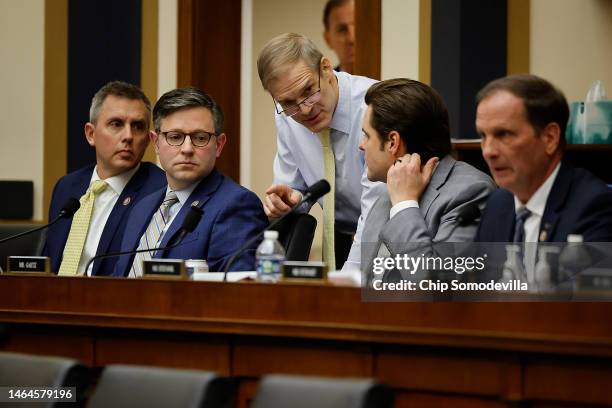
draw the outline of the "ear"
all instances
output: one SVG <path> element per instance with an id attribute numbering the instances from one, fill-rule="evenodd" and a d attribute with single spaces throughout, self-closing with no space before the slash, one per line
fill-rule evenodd
<path id="1" fill-rule="evenodd" d="M 90 146 L 95 147 L 95 140 L 94 136 L 95 126 L 92 122 L 87 122 L 84 127 L 84 131 L 85 135 L 87 141 Z"/>
<path id="2" fill-rule="evenodd" d="M 389 138 L 387 142 L 389 151 L 395 158 L 399 158 L 403 156 L 407 153 L 406 148 L 399 132 L 394 130 L 389 133 Z"/>
<path id="3" fill-rule="evenodd" d="M 223 148 L 227 141 L 225 133 L 220 133 L 216 138 L 216 145 L 217 143 L 216 150 L 216 157 L 219 158 L 222 152 Z"/>
<path id="4" fill-rule="evenodd" d="M 552 155 L 558 150 L 560 143 L 560 138 L 562 137 L 560 128 L 558 124 L 553 122 L 548 124 L 541 133 L 541 137 L 545 145 L 545 150 L 548 155 Z"/>
<path id="5" fill-rule="evenodd" d="M 150 131 L 149 133 L 149 137 L 152 144 L 153 143 L 156 154 L 159 154 L 158 146 L 158 142 L 159 136 L 154 131 Z"/>
<path id="6" fill-rule="evenodd" d="M 322 57 L 320 63 L 322 71 L 325 74 L 329 74 L 333 73 L 333 66 L 331 62 L 331 60 L 326 57 Z"/>

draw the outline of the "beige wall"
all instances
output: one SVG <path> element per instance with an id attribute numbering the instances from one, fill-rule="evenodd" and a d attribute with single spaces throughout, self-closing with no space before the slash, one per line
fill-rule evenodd
<path id="1" fill-rule="evenodd" d="M 382 0 L 382 16 L 381 49 L 381 79 L 404 77 L 419 80 L 419 0 Z"/>
<path id="2" fill-rule="evenodd" d="M 562 90 L 569 101 L 583 100 L 592 82 L 597 79 L 602 80 L 607 90 L 608 97 L 612 97 L 612 0 L 531 0 L 530 72 L 549 80 Z"/>
<path id="3" fill-rule="evenodd" d="M 43 117 L 44 37 L 44 0 L 29 0 L 25 1 L 7 0 L 0 0 L 0 53 L 2 60 L 0 71 L 0 87 L 2 94 L 0 101 L 0 180 L 34 180 L 34 219 L 39 220 L 43 219 L 42 199 L 43 177 Z"/>

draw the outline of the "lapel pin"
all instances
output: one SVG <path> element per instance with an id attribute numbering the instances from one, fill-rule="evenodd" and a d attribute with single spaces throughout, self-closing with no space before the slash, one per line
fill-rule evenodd
<path id="1" fill-rule="evenodd" d="M 194 206 L 198 206 L 199 204 L 199 202 L 200 201 L 196 200 L 192 202 L 191 206 L 193 207 Z"/>
<path id="2" fill-rule="evenodd" d="M 123 206 L 126 206 L 130 204 L 131 200 L 131 198 L 130 197 L 126 197 L 123 201 Z"/>
<path id="3" fill-rule="evenodd" d="M 548 238 L 548 234 L 546 229 L 545 229 L 540 232 L 539 241 L 542 242 L 546 242 Z"/>

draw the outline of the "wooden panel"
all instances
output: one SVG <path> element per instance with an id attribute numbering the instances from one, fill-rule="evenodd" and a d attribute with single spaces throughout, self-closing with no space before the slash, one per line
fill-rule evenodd
<path id="1" fill-rule="evenodd" d="M 427 351 L 418 348 L 409 353 L 383 351 L 378 353 L 375 362 L 375 376 L 393 387 L 415 390 L 484 395 L 502 395 L 508 393 L 514 398 L 518 398 L 520 393 L 519 387 L 521 382 L 519 365 L 519 361 L 509 361 L 499 357 L 484 356 L 468 352 L 446 353 Z"/>
<path id="2" fill-rule="evenodd" d="M 541 400 L 571 402 L 584 402 L 594 404 L 610 404 L 612 379 L 611 361 L 607 359 L 589 362 L 572 359 L 567 359 L 563 361 L 550 359 L 529 362 L 525 368 L 525 397 L 530 399 Z"/>
<path id="3" fill-rule="evenodd" d="M 510 0 L 507 3 L 507 72 L 508 75 L 530 72 L 530 0 Z"/>
<path id="4" fill-rule="evenodd" d="M 43 162 L 44 167 L 43 176 L 43 219 L 46 223 L 53 188 L 58 179 L 66 174 L 67 166 L 67 126 L 68 52 L 68 0 L 45 0 L 44 45 L 45 49 L 44 68 L 44 153 Z"/>
<path id="5" fill-rule="evenodd" d="M 381 0 L 355 0 L 355 56 L 354 75 L 361 75 L 376 79 L 380 79 L 381 71 Z"/>
<path id="6" fill-rule="evenodd" d="M 217 168 L 224 174 L 239 182 L 240 168 L 240 85 L 241 37 L 241 0 L 222 1 L 212 0 L 179 0 L 178 20 L 178 59 L 177 82 L 179 87 L 188 86 L 195 86 L 210 94 L 221 107 L 225 116 L 224 131 L 228 137 L 221 157 L 217 161 Z"/>
<path id="7" fill-rule="evenodd" d="M 266 374 L 274 373 L 348 377 L 371 377 L 373 373 L 371 352 L 368 347 L 349 347 L 345 345 L 313 342 L 305 343 L 292 341 L 288 342 L 281 342 L 269 341 L 240 341 L 235 345 L 234 350 L 232 373 L 239 376 L 256 377 Z"/>
<path id="8" fill-rule="evenodd" d="M 5 351 L 18 352 L 39 355 L 45 355 L 60 356 L 79 360 L 89 366 L 94 366 L 94 345 L 90 330 L 80 329 L 65 327 L 10 325 L 7 329 L 8 337 L 5 342 L 0 343 L 0 350 Z"/>
<path id="9" fill-rule="evenodd" d="M 395 398 L 395 408 L 422 408 L 441 407 L 464 408 L 508 408 L 508 404 L 491 398 L 476 398 L 459 395 L 439 395 L 414 392 L 401 391 L 397 391 Z"/>
<path id="10" fill-rule="evenodd" d="M 194 334 L 167 334 L 155 332 L 142 332 L 124 331 L 122 332 L 106 332 L 99 335 L 96 340 L 96 347 L 95 362 L 96 366 L 103 366 L 111 364 L 130 364 L 206 370 L 213 371 L 226 375 L 230 375 L 230 348 L 226 341 L 213 337 Z"/>
<path id="11" fill-rule="evenodd" d="M 158 69 L 158 23 L 159 17 L 158 0 L 142 0 L 142 23 L 141 46 L 141 71 L 140 75 L 141 81 L 141 88 L 150 100 L 153 107 L 157 99 Z M 144 161 L 156 162 L 156 154 L 153 146 L 151 143 L 147 148 L 143 157 Z"/>
<path id="12" fill-rule="evenodd" d="M 419 3 L 419 76 L 418 80 L 426 84 L 431 84 L 431 0 L 420 0 Z"/>

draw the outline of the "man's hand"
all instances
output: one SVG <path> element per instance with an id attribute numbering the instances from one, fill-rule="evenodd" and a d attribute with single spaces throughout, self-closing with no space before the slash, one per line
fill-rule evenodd
<path id="1" fill-rule="evenodd" d="M 264 202 L 264 208 L 266 215 L 270 218 L 278 218 L 289 212 L 301 199 L 301 193 L 283 184 L 272 184 L 266 191 L 266 196 Z"/>
<path id="2" fill-rule="evenodd" d="M 437 157 L 433 157 L 423 166 L 421 166 L 421 160 L 419 154 L 407 154 L 397 160 L 394 165 L 389 168 L 387 175 L 387 188 L 393 206 L 399 202 L 409 200 L 414 200 L 418 202 L 423 192 L 429 183 L 436 164 L 439 160 Z"/>

